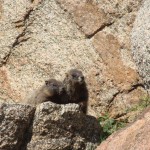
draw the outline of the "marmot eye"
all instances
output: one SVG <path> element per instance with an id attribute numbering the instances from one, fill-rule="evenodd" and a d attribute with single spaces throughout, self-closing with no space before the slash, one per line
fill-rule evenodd
<path id="1" fill-rule="evenodd" d="M 45 83 L 47 86 L 49 82 L 47 81 L 45 81 Z"/>

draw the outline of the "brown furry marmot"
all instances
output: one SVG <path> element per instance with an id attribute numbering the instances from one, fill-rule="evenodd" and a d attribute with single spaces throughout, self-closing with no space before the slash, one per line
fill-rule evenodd
<path id="1" fill-rule="evenodd" d="M 66 74 L 66 76 L 63 82 L 65 88 L 66 94 L 67 95 L 63 102 L 64 103 L 79 103 L 82 111 L 85 113 L 87 112 L 88 93 L 88 92 L 84 78 L 84 77 L 81 71 L 80 71 L 76 69 L 73 69 L 69 70 Z"/>
<path id="2" fill-rule="evenodd" d="M 54 79 L 48 79 L 50 80 L 46 80 L 44 85 L 36 91 L 31 96 L 29 99 L 27 99 L 26 103 L 31 105 L 36 106 L 36 105 L 41 103 L 44 102 L 50 101 L 58 104 L 61 104 L 61 93 L 62 95 L 64 91 L 63 84 L 61 82 Z"/>

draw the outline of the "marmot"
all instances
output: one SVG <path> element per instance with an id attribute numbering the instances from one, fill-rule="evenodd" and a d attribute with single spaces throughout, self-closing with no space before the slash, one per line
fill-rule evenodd
<path id="1" fill-rule="evenodd" d="M 65 89 L 64 88 L 62 82 L 58 81 L 54 79 L 48 79 L 50 80 L 46 80 L 44 85 L 36 91 L 32 94 L 34 95 L 31 95 L 31 97 L 27 99 L 26 103 L 34 106 L 43 102 L 49 101 L 59 104 L 61 104 L 61 96 L 64 92 Z"/>
<path id="2" fill-rule="evenodd" d="M 69 70 L 66 74 L 66 76 L 63 82 L 67 96 L 67 98 L 63 100 L 66 101 L 63 103 L 79 103 L 82 111 L 85 113 L 87 112 L 88 93 L 88 92 L 84 78 L 84 77 L 81 71 L 80 71 L 76 69 L 73 69 Z"/>

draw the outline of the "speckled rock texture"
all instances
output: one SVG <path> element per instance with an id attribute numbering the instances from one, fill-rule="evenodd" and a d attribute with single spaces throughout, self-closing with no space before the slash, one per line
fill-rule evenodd
<path id="1" fill-rule="evenodd" d="M 34 118 L 33 123 L 32 131 L 32 136 L 31 140 L 27 145 L 27 150 L 36 150 L 40 149 L 45 150 L 49 149 L 52 150 L 80 150 L 94 150 L 98 144 L 99 143 L 100 135 L 100 127 L 97 120 L 93 117 L 91 116 L 87 116 L 79 111 L 79 105 L 75 104 L 60 105 L 49 102 L 45 102 L 47 103 L 43 103 L 37 107 Z"/>
<path id="2" fill-rule="evenodd" d="M 124 129 L 122 129 L 111 135 L 106 141 L 102 142 L 98 148 L 95 150 L 149 150 L 150 148 L 150 108 L 147 108 L 144 113 L 140 116 L 138 120 Z"/>
<path id="3" fill-rule="evenodd" d="M 119 116 L 125 113 L 130 106 L 139 102 L 141 98 L 147 92 L 143 87 L 143 82 L 139 76 L 132 58 L 130 47 L 130 35 L 137 12 L 142 3 L 142 0 L 127 0 L 129 1 L 119 0 L 112 1 L 106 0 L 82 0 L 84 1 L 76 0 L 19 0 L 15 1 L 9 0 L 0 1 L 0 90 L 0 99 L 11 102 L 13 101 L 20 102 L 35 89 L 41 86 L 46 79 L 53 78 L 63 80 L 67 71 L 72 68 L 76 68 L 81 70 L 86 78 L 86 82 L 89 90 L 89 99 L 88 114 L 95 116 L 98 116 L 102 113 L 108 112 L 114 116 Z"/>
<path id="4" fill-rule="evenodd" d="M 14 104 L 10 104 L 0 103 L 0 149 L 3 150 L 20 150 L 21 148 L 25 143 L 25 137 L 27 130 L 32 122 L 35 110 L 35 109 L 29 106 L 25 105 Z"/>
<path id="5" fill-rule="evenodd" d="M 100 126 L 96 118 L 86 115 L 82 113 L 78 104 L 74 104 L 60 105 L 49 102 L 45 102 L 37 106 L 36 110 L 35 112 L 35 108 L 28 105 L 16 104 L 12 104 L 0 103 L 0 149 L 3 150 L 49 150 L 47 149 L 54 150 L 80 150 L 78 149 L 85 150 L 94 150 L 99 143 L 100 138 L 101 130 Z"/>
<path id="6" fill-rule="evenodd" d="M 138 68 L 140 74 L 144 80 L 150 93 L 150 2 L 149 0 L 145 0 L 144 4 L 142 6 L 139 11 L 135 22 L 134 25 L 132 32 L 131 40 L 132 42 L 132 52 L 134 57 L 133 57 L 135 61 Z"/>

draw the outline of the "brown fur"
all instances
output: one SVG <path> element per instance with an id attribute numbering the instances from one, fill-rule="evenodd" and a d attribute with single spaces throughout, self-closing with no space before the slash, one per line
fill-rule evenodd
<path id="1" fill-rule="evenodd" d="M 65 88 L 66 94 L 66 96 L 63 102 L 66 103 L 79 103 L 82 111 L 85 113 L 87 112 L 88 95 L 88 91 L 86 85 L 83 74 L 82 73 L 82 72 L 76 69 L 71 69 L 71 70 L 67 72 L 66 76 L 63 82 Z"/>
<path id="2" fill-rule="evenodd" d="M 43 86 L 33 93 L 33 95 L 28 99 L 27 99 L 26 103 L 31 105 L 36 106 L 36 105 L 44 102 L 49 101 L 59 104 L 61 103 L 61 94 L 62 94 L 64 90 L 63 85 L 61 82 L 54 79 L 50 79 L 50 80 L 45 81 L 45 84 Z"/>

